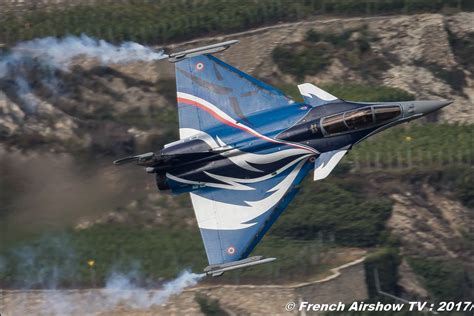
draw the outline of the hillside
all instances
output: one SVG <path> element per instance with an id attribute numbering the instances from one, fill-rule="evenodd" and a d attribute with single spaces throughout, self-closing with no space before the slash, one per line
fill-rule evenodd
<path id="1" fill-rule="evenodd" d="M 326 15 L 353 16 L 368 16 L 392 14 L 413 14 L 427 12 L 448 14 L 463 11 L 474 11 L 474 6 L 471 0 L 439 0 L 435 1 L 417 0 L 387 0 L 381 1 L 365 0 L 262 0 L 257 1 L 223 0 L 204 1 L 200 0 L 181 0 L 177 2 L 158 0 L 50 0 L 22 1 L 0 0 L 0 18 L 5 22 L 0 24 L 0 43 L 8 44 L 48 36 L 80 35 L 84 33 L 88 35 L 104 39 L 115 43 L 123 41 L 135 41 L 148 44 L 163 44 L 174 43 L 187 39 L 218 34 L 225 34 L 278 23 L 296 21 L 308 18 L 318 18 Z"/>
<path id="2" fill-rule="evenodd" d="M 294 98 L 299 98 L 295 85 L 304 82 L 314 83 L 343 98 L 356 100 L 451 99 L 454 103 L 417 124 L 405 125 L 379 135 L 355 148 L 327 182 L 306 181 L 295 201 L 256 251 L 284 258 L 273 266 L 229 275 L 217 283 L 257 282 L 264 283 L 290 282 L 323 275 L 336 264 L 330 260 L 334 252 L 349 255 L 353 248 L 370 254 L 367 266 L 370 276 L 375 265 L 381 269 L 384 290 L 409 297 L 449 298 L 454 293 L 467 299 L 473 296 L 472 240 L 474 223 L 473 175 L 474 71 L 472 60 L 474 49 L 473 13 L 463 12 L 450 15 L 426 14 L 368 17 L 347 17 L 307 16 L 305 21 L 274 24 L 242 32 L 165 45 L 165 49 L 174 51 L 237 38 L 241 43 L 218 56 L 227 62 L 282 89 Z M 173 65 L 165 61 L 142 61 L 123 64 L 107 64 L 78 55 L 66 69 L 49 69 L 33 58 L 21 70 L 28 88 L 8 76 L 0 76 L 0 164 L 2 169 L 0 225 L 5 242 L 0 249 L 0 284 L 10 287 L 49 287 L 47 280 L 57 265 L 65 264 L 76 272 L 71 280 L 67 271 L 59 274 L 54 286 L 76 287 L 102 285 L 111 267 L 133 265 L 134 258 L 142 262 L 144 275 L 155 281 L 173 277 L 183 268 L 201 269 L 206 263 L 190 204 L 186 196 L 175 197 L 156 193 L 153 179 L 138 169 L 115 169 L 109 162 L 123 155 L 157 150 L 178 137 Z M 22 265 L 11 264 L 21 259 L 15 249 L 25 249 L 34 253 L 50 251 L 56 256 L 40 255 Z M 31 284 L 29 271 L 36 265 L 45 266 L 43 277 Z M 42 234 L 45 230 L 60 242 L 46 249 Z M 94 271 L 85 265 L 92 258 L 99 262 Z M 63 256 L 64 248 L 77 250 L 73 256 Z M 455 280 L 448 285 L 438 286 L 446 279 Z"/>
<path id="3" fill-rule="evenodd" d="M 303 81 L 319 84 L 334 82 L 384 85 L 405 90 L 419 99 L 453 99 L 455 103 L 430 119 L 434 121 L 468 123 L 473 123 L 473 73 L 468 59 L 472 50 L 472 34 L 468 26 L 474 14 L 461 13 L 446 17 L 436 14 L 427 14 L 411 16 L 338 19 L 326 19 L 273 26 L 228 36 L 195 41 L 167 47 L 173 51 L 229 39 L 239 39 L 241 43 L 223 54 L 222 58 L 248 72 L 282 87 L 294 86 Z M 105 66 L 91 60 L 75 60 L 70 72 L 60 72 L 54 75 L 54 79 L 63 83 L 59 90 L 51 90 L 37 77 L 40 73 L 29 72 L 27 80 L 32 88 L 26 95 L 21 95 L 14 82 L 6 78 L 0 79 L 0 108 L 3 114 L 0 120 L 0 135 L 2 142 L 24 148 L 46 143 L 55 146 L 59 151 L 84 150 L 91 149 L 116 154 L 152 150 L 177 137 L 173 73 L 172 65 L 164 61 Z M 334 36 L 340 36 L 346 30 L 353 30 L 352 37 L 359 37 L 361 28 L 371 35 L 369 51 L 355 56 L 355 61 L 350 65 L 336 52 L 329 58 L 327 67 L 312 75 L 297 79 L 276 64 L 272 58 L 272 52 L 276 47 L 288 45 L 298 47 L 311 29 L 324 34 L 330 30 L 339 30 Z M 381 69 L 366 69 L 371 59 L 377 60 Z M 24 99 L 34 99 L 37 105 L 33 110 Z M 96 133 L 98 128 L 105 129 L 103 133 Z M 42 73 L 47 77 L 52 74 Z"/>

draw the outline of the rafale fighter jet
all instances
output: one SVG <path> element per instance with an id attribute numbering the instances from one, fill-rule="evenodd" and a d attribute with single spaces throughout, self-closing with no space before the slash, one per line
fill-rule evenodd
<path id="1" fill-rule="evenodd" d="M 448 105 L 449 101 L 367 102 L 344 101 L 309 83 L 305 83 L 298 86 L 305 103 L 295 102 L 278 90 L 225 63 L 211 54 L 226 49 L 238 41 L 231 41 L 168 55 L 170 61 L 175 62 L 180 140 L 167 144 L 159 152 L 142 154 L 117 160 L 116 165 L 131 161 L 146 167 L 146 171 L 155 174 L 158 190 L 169 190 L 173 193 L 190 193 L 192 202 L 210 265 L 203 270 L 209 275 L 218 276 L 226 271 L 276 260 L 259 256 L 247 257 L 297 193 L 298 186 L 307 174 L 313 172 L 314 181 L 325 179 L 347 152 L 357 143 L 385 129 L 420 117 Z"/>

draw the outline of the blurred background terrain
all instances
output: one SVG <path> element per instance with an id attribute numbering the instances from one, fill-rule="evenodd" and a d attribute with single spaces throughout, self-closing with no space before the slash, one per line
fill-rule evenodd
<path id="1" fill-rule="evenodd" d="M 309 81 L 344 99 L 359 101 L 386 101 L 424 99 L 451 99 L 455 103 L 419 122 L 408 123 L 382 133 L 354 147 L 328 179 L 320 182 L 305 181 L 298 196 L 253 253 L 277 257 L 275 264 L 225 274 L 222 278 L 202 281 L 207 285 L 290 284 L 321 279 L 331 274 L 330 269 L 365 257 L 363 267 L 366 279 L 356 286 L 366 289 L 368 300 L 381 296 L 374 287 L 374 268 L 378 270 L 383 291 L 407 298 L 462 301 L 474 299 L 474 129 L 474 2 L 467 0 L 347 0 L 264 1 L 206 0 L 155 1 L 151 0 L 93 1 L 0 1 L 0 60 L 19 42 L 48 36 L 87 35 L 117 44 L 128 41 L 172 51 L 233 39 L 241 42 L 219 56 L 223 60 L 279 88 L 297 101 L 301 100 L 295 85 Z M 66 70 L 54 69 L 54 90 L 42 79 L 53 75 L 33 59 L 24 71 L 29 90 L 22 94 L 17 82 L 0 75 L 0 287 L 9 289 L 102 287 L 111 271 L 127 271 L 138 265 L 137 283 L 150 287 L 177 276 L 185 267 L 200 272 L 207 262 L 188 195 L 174 196 L 157 192 L 153 177 L 135 167 L 115 168 L 110 161 L 126 155 L 159 150 L 163 145 L 178 138 L 174 67 L 166 61 L 145 61 L 107 65 L 81 55 Z M 245 305 L 229 306 L 210 295 L 196 295 L 194 300 L 202 313 L 231 311 L 245 314 Z"/>

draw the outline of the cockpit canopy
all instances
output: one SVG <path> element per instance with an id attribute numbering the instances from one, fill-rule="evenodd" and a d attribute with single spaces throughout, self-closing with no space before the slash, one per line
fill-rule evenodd
<path id="1" fill-rule="evenodd" d="M 363 129 L 382 124 L 392 120 L 400 116 L 401 114 L 401 109 L 399 105 L 392 105 L 388 106 L 370 106 L 344 112 L 326 117 L 322 119 L 322 127 L 328 135 L 341 133 L 356 130 Z"/>

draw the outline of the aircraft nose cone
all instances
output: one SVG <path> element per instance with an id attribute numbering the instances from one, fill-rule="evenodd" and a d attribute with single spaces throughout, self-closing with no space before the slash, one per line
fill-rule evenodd
<path id="1" fill-rule="evenodd" d="M 452 103 L 454 101 L 450 101 L 444 100 L 442 101 L 416 101 L 414 104 L 414 111 L 417 115 L 419 113 L 425 115 L 440 109 Z"/>

